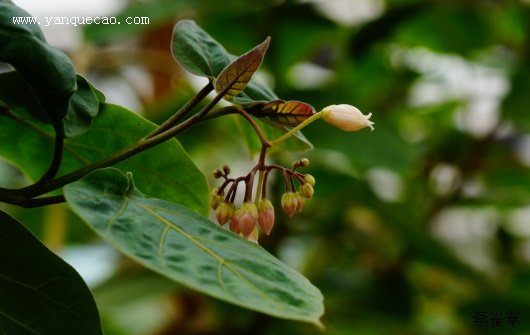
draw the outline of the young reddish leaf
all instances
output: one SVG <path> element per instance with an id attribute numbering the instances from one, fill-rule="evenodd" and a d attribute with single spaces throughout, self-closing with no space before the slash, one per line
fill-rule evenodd
<path id="1" fill-rule="evenodd" d="M 270 42 L 269 36 L 264 42 L 238 58 L 224 69 L 217 78 L 215 84 L 215 88 L 218 94 L 225 89 L 229 88 L 223 97 L 225 99 L 230 101 L 244 89 L 251 80 L 252 76 L 261 64 L 266 51 Z"/>
<path id="2" fill-rule="evenodd" d="M 315 114 L 315 110 L 311 105 L 296 101 L 289 101 L 276 100 L 263 104 L 257 104 L 246 110 L 249 113 L 258 117 L 267 117 L 268 120 L 279 125 L 291 127 L 295 127 L 310 117 Z"/>

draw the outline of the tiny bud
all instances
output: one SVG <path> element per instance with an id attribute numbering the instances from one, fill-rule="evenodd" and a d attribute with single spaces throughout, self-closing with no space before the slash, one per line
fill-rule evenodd
<path id="1" fill-rule="evenodd" d="M 282 207 L 288 216 L 292 217 L 297 208 L 298 202 L 293 192 L 287 192 L 282 196 L 281 203 Z"/>
<path id="2" fill-rule="evenodd" d="M 211 191 L 210 196 L 209 203 L 212 209 L 216 210 L 218 206 L 222 203 L 224 194 L 224 190 L 219 193 L 220 187 L 216 187 Z"/>
<path id="3" fill-rule="evenodd" d="M 243 236 L 247 238 L 252 232 L 256 225 L 256 221 L 258 217 L 257 209 L 255 204 L 251 202 L 245 202 L 240 209 L 236 212 L 235 217 L 236 215 L 237 224 L 239 225 L 239 229 Z"/>
<path id="4" fill-rule="evenodd" d="M 297 193 L 296 191 L 295 196 L 297 203 L 296 211 L 301 212 L 303 210 L 305 202 L 304 203 L 304 198 L 302 196 L 298 191 Z"/>
<path id="5" fill-rule="evenodd" d="M 361 129 L 365 127 L 370 127 L 373 132 L 373 122 L 369 121 L 372 114 L 364 115 L 355 107 L 350 105 L 344 104 L 339 105 L 332 105 L 327 107 L 322 110 L 322 119 L 328 123 L 342 130 L 349 131 L 356 131 Z"/>
<path id="6" fill-rule="evenodd" d="M 226 175 L 230 174 L 231 171 L 229 166 L 226 164 L 223 166 L 223 170 Z"/>
<path id="7" fill-rule="evenodd" d="M 299 193 L 304 197 L 308 199 L 311 199 L 314 193 L 314 190 L 312 185 L 308 183 L 304 183 L 306 184 L 301 185 L 299 189 Z"/>
<path id="8" fill-rule="evenodd" d="M 216 180 L 217 179 L 223 176 L 223 174 L 219 169 L 215 169 L 213 172 L 213 176 Z"/>
<path id="9" fill-rule="evenodd" d="M 235 206 L 233 203 L 229 203 L 223 202 L 217 207 L 216 212 L 216 216 L 218 223 L 222 226 L 229 220 L 234 216 Z"/>
<path id="10" fill-rule="evenodd" d="M 269 235 L 272 229 L 274 224 L 275 214 L 274 208 L 271 202 L 267 199 L 263 199 L 259 201 L 257 208 L 258 212 L 258 222 L 261 228 L 265 233 L 267 235 Z"/>
<path id="11" fill-rule="evenodd" d="M 306 174 L 304 177 L 304 182 L 310 184 L 311 186 L 315 186 L 315 182 L 316 182 L 315 178 L 311 175 L 310 174 Z"/>
<path id="12" fill-rule="evenodd" d="M 300 166 L 300 162 L 299 160 L 295 160 L 292 164 L 292 168 L 295 169 L 299 167 Z"/>
<path id="13" fill-rule="evenodd" d="M 300 166 L 305 167 L 307 167 L 309 164 L 310 163 L 308 159 L 306 158 L 302 158 L 300 161 Z"/>

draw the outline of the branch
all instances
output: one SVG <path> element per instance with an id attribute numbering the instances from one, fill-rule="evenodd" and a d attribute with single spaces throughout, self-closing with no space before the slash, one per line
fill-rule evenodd
<path id="1" fill-rule="evenodd" d="M 36 192 L 31 192 L 28 196 L 33 197 L 41 195 L 62 187 L 67 184 L 77 181 L 89 173 L 95 170 L 112 166 L 139 153 L 151 148 L 168 140 L 188 129 L 199 122 L 222 98 L 231 86 L 227 86 L 214 97 L 201 111 L 179 124 L 161 133 L 142 140 L 128 147 L 117 152 L 103 160 L 95 162 L 85 167 L 62 176 L 55 179 Z"/>
<path id="2" fill-rule="evenodd" d="M 213 90 L 213 84 L 210 82 L 202 89 L 176 113 L 144 138 L 148 139 L 151 138 L 159 134 L 160 134 L 174 126 L 190 111 L 203 99 Z"/>

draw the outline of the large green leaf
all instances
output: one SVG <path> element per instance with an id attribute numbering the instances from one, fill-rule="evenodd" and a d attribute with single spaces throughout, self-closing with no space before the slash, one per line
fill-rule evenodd
<path id="1" fill-rule="evenodd" d="M 0 333 L 21 335 L 32 334 L 82 334 L 93 335 L 102 334 L 100 319 L 95 302 L 89 289 L 77 272 L 59 257 L 49 250 L 32 234 L 20 223 L 0 210 L 0 253 L 2 260 L 0 264 Z"/>
<path id="2" fill-rule="evenodd" d="M 208 187 L 205 176 L 195 165 L 177 140 L 172 139 L 116 165 L 127 171 L 133 172 L 137 178 L 138 185 L 149 195 L 182 204 L 204 215 L 208 214 Z M 101 104 L 101 109 L 91 128 L 81 136 L 66 141 L 62 164 L 58 175 L 60 176 L 102 159 L 136 142 L 154 129 L 155 125 L 125 108 L 109 104 Z M 0 155 L 15 164 L 33 180 L 38 180 L 50 164 L 53 150 L 53 129 L 49 126 L 36 123 L 20 115 L 12 115 L 12 118 L 2 118 L 0 124 Z"/>
<path id="3" fill-rule="evenodd" d="M 27 12 L 7 1 L 0 1 L 0 61 L 11 64 L 28 84 L 21 87 L 25 89 L 31 86 L 31 90 L 23 94 L 29 98 L 39 100 L 43 110 L 32 108 L 27 110 L 42 121 L 42 110 L 48 115 L 49 121 L 54 124 L 60 136 L 73 137 L 82 133 L 90 126 L 90 122 L 97 112 L 97 101 L 85 79 L 76 76 L 74 67 L 68 56 L 59 50 L 47 44 L 38 24 L 25 22 L 15 22 L 15 18 L 23 18 L 32 17 Z"/>
<path id="4" fill-rule="evenodd" d="M 151 269 L 189 287 L 234 304 L 281 318 L 311 322 L 320 326 L 319 319 L 323 313 L 322 295 L 307 279 L 272 256 L 259 246 L 246 240 L 182 206 L 159 199 L 145 197 L 134 185 L 130 174 L 126 175 L 113 167 L 95 171 L 77 182 L 66 186 L 64 190 L 67 201 L 76 213 L 80 216 L 104 239 L 125 254 Z"/>

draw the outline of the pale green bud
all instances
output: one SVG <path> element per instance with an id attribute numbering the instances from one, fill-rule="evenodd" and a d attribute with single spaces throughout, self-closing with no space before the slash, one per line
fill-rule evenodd
<path id="1" fill-rule="evenodd" d="M 299 191 L 300 194 L 304 197 L 308 199 L 311 199 L 314 193 L 314 190 L 312 185 L 308 183 L 304 183 L 306 184 L 301 185 Z"/>

